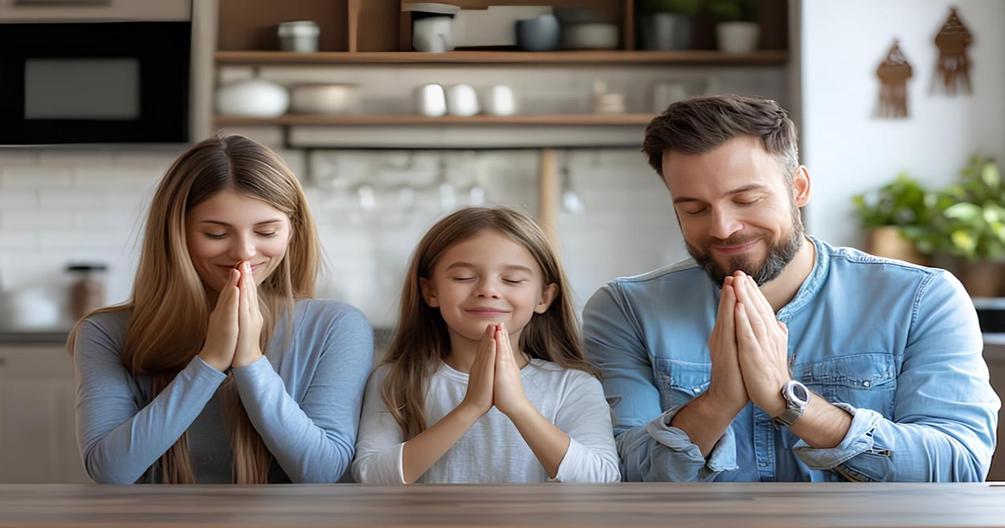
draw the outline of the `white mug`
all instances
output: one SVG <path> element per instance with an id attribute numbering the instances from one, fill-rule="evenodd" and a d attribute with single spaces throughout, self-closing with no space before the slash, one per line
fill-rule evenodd
<path id="1" fill-rule="evenodd" d="M 515 99 L 512 89 L 508 86 L 504 85 L 496 85 L 486 88 L 483 92 L 482 103 L 485 113 L 496 116 L 509 116 L 514 114 L 516 110 Z"/>
<path id="2" fill-rule="evenodd" d="M 416 51 L 425 52 L 444 52 L 453 50 L 454 46 L 452 33 L 453 17 L 445 16 L 437 16 L 419 19 L 413 21 L 413 47 Z"/>
<path id="3" fill-rule="evenodd" d="M 446 95 L 443 86 L 436 84 L 427 84 L 416 89 L 416 100 L 417 112 L 421 115 L 433 117 L 437 117 L 445 115 L 447 111 Z"/>
<path id="4" fill-rule="evenodd" d="M 459 116 L 472 116 L 479 113 L 479 105 L 477 95 L 474 89 L 470 85 L 462 84 L 450 86 L 447 95 L 447 110 L 450 115 Z"/>

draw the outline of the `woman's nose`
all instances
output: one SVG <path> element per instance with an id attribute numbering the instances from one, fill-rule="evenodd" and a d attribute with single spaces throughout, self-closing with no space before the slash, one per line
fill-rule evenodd
<path id="1" fill-rule="evenodd" d="M 233 243 L 230 249 L 231 256 L 237 261 L 244 261 L 249 260 L 257 254 L 257 251 L 250 237 L 242 236 L 233 237 Z"/>

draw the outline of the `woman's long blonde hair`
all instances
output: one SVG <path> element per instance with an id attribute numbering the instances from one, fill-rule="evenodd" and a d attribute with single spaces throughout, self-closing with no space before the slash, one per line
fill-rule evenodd
<path id="1" fill-rule="evenodd" d="M 549 309 L 542 314 L 535 313 L 520 335 L 519 348 L 532 357 L 552 361 L 566 368 L 575 368 L 597 375 L 596 371 L 584 357 L 578 321 L 570 293 L 570 287 L 557 255 L 541 229 L 531 217 L 508 208 L 464 208 L 453 213 L 433 225 L 419 243 L 411 259 L 402 290 L 398 325 L 384 362 L 391 366 L 382 388 L 382 396 L 388 408 L 408 440 L 427 428 L 424 404 L 427 381 L 450 352 L 450 341 L 447 326 L 439 310 L 428 305 L 421 294 L 420 279 L 431 279 L 438 259 L 454 245 L 474 237 L 484 230 L 494 230 L 511 238 L 529 251 L 543 272 L 543 285 L 556 284 L 557 291 Z"/>
<path id="2" fill-rule="evenodd" d="M 230 189 L 265 202 L 286 214 L 290 220 L 292 236 L 285 256 L 277 268 L 259 287 L 260 306 L 264 317 L 262 347 L 265 351 L 276 323 L 285 317 L 289 325 L 295 299 L 312 297 L 320 261 L 320 246 L 305 196 L 297 179 L 282 159 L 268 148 L 246 137 L 233 135 L 208 139 L 189 147 L 171 166 L 157 188 L 150 207 L 131 300 L 122 305 L 100 309 L 94 313 L 130 311 L 122 356 L 123 365 L 135 376 L 150 376 L 152 401 L 200 351 L 206 335 L 211 306 L 207 291 L 194 266 L 187 248 L 185 223 L 187 212 L 222 190 Z M 266 483 L 272 458 L 241 404 L 233 379 L 230 375 L 222 387 L 222 412 L 231 437 L 233 456 L 233 478 L 236 483 Z M 191 483 L 195 481 L 190 458 L 186 431 L 159 460 L 160 481 L 170 483 Z M 71 351 L 77 329 L 70 338 Z"/>

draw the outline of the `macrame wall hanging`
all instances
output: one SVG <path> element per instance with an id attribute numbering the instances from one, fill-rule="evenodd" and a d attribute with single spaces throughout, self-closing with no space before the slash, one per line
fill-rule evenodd
<path id="1" fill-rule="evenodd" d="M 899 46 L 899 41 L 895 40 L 885 59 L 876 70 L 876 74 L 881 83 L 878 116 L 886 118 L 908 118 L 907 82 L 912 76 L 912 68 Z"/>
<path id="2" fill-rule="evenodd" d="M 971 64 L 967 54 L 967 50 L 973 39 L 972 34 L 959 18 L 956 8 L 950 8 L 950 15 L 934 39 L 939 51 L 936 67 L 936 75 L 933 79 L 934 85 L 950 95 L 955 95 L 959 86 L 965 94 L 971 94 L 970 69 Z"/>

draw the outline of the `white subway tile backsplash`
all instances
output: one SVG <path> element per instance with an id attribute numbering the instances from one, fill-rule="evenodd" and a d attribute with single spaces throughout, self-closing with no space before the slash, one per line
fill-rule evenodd
<path id="1" fill-rule="evenodd" d="M 38 164 L 38 152 L 33 150 L 18 150 L 6 148 L 0 148 L 0 170 L 5 167 L 26 165 L 33 166 Z"/>
<path id="2" fill-rule="evenodd" d="M 106 249 L 118 249 L 126 247 L 129 241 L 128 233 L 113 232 L 105 229 L 44 229 L 39 231 L 39 245 L 42 250 L 75 249 L 101 250 Z"/>
<path id="3" fill-rule="evenodd" d="M 84 165 L 99 166 L 107 166 L 112 165 L 115 156 L 114 151 L 106 150 L 60 150 L 44 149 L 39 152 L 39 166 L 45 166 L 68 167 L 72 168 Z"/>
<path id="4" fill-rule="evenodd" d="M 173 149 L 163 152 L 127 151 L 122 151 L 115 154 L 114 159 L 114 165 L 118 167 L 124 167 L 130 169 L 150 168 L 155 169 L 162 175 L 168 169 L 173 161 L 184 150 L 180 148 L 178 149 Z"/>
<path id="5" fill-rule="evenodd" d="M 71 167 L 44 167 L 36 166 L 11 166 L 3 168 L 3 187 L 65 187 L 73 184 L 72 171 Z"/>
<path id="6" fill-rule="evenodd" d="M 38 248 L 38 234 L 32 230 L 0 229 L 0 250 L 33 250 Z"/>
<path id="7" fill-rule="evenodd" d="M 106 204 L 105 194 L 103 190 L 73 189 L 40 189 L 40 203 L 43 208 L 78 208 L 102 206 Z"/>
<path id="8" fill-rule="evenodd" d="M 139 211 L 135 212 L 114 208 L 110 210 L 106 208 L 97 208 L 93 210 L 78 210 L 73 212 L 73 216 L 74 220 L 73 225 L 77 228 L 115 228 L 128 231 L 134 229 L 146 220 Z"/>
<path id="9" fill-rule="evenodd" d="M 8 210 L 0 211 L 0 228 L 29 228 L 72 227 L 73 223 L 73 215 L 70 211 L 59 210 L 37 209 L 28 211 L 16 210 Z"/>
<path id="10" fill-rule="evenodd" d="M 141 166 L 132 167 L 121 167 L 93 166 L 82 167 L 76 170 L 75 184 L 82 187 L 115 188 L 130 188 L 153 189 L 166 171 L 159 166 Z"/>
<path id="11" fill-rule="evenodd" d="M 36 209 L 39 205 L 38 191 L 33 189 L 0 188 L 0 211 L 18 209 Z"/>

